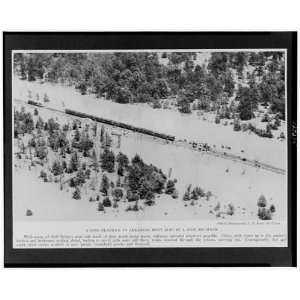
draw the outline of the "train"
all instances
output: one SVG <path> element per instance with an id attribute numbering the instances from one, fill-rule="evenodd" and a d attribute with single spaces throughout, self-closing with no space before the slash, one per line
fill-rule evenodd
<path id="1" fill-rule="evenodd" d="M 144 134 L 163 139 L 169 141 L 174 142 L 175 140 L 175 136 L 170 135 L 157 132 L 151 130 L 138 127 L 130 125 L 125 123 L 119 122 L 112 120 L 103 118 L 88 114 L 69 109 L 64 109 L 63 112 L 69 115 L 70 115 L 82 118 L 87 118 L 97 122 L 99 122 L 110 125 L 122 128 L 136 132 Z M 43 107 L 43 104 L 30 100 L 28 100 L 28 104 L 35 105 L 33 106 Z"/>
<path id="2" fill-rule="evenodd" d="M 43 107 L 43 104 L 39 102 L 31 101 L 33 100 L 28 100 L 28 104 L 34 105 L 39 107 Z"/>
<path id="3" fill-rule="evenodd" d="M 151 130 L 138 127 L 134 126 L 124 123 L 108 119 L 103 118 L 88 114 L 68 109 L 65 109 L 65 113 L 71 115 L 76 116 L 82 118 L 88 118 L 94 121 L 99 122 L 110 125 L 126 129 L 132 131 L 152 136 L 166 140 L 174 142 L 175 140 L 175 136 L 165 134 L 156 132 Z"/>

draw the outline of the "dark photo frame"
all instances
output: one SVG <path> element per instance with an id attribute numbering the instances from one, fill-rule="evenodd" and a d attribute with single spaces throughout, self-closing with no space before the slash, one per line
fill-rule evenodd
<path id="1" fill-rule="evenodd" d="M 198 266 L 284 266 L 295 267 L 297 263 L 296 251 L 297 191 L 297 156 L 296 151 L 297 137 L 296 133 L 297 117 L 297 32 L 291 32 L 126 32 L 25 32 L 4 32 L 3 37 L 3 67 L 3 80 L 4 92 L 3 96 L 4 118 L 4 263 L 6 267 L 126 267 L 189 266 L 193 267 Z M 13 247 L 13 179 L 12 168 L 13 164 L 12 107 L 12 51 L 33 50 L 96 50 L 183 49 L 287 49 L 286 75 L 287 123 L 287 227 L 287 247 L 161 247 L 137 248 L 45 248 L 17 249 Z"/>

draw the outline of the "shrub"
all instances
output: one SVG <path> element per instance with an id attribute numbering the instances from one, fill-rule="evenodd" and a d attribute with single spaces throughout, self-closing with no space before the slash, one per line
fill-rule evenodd
<path id="1" fill-rule="evenodd" d="M 153 206 L 155 203 L 156 202 L 152 199 L 147 200 L 147 198 L 144 203 L 145 205 L 149 206 Z"/>
<path id="2" fill-rule="evenodd" d="M 33 214 L 32 210 L 28 209 L 26 211 L 26 216 L 32 216 Z"/>
<path id="3" fill-rule="evenodd" d="M 248 125 L 244 123 L 242 124 L 241 125 L 241 130 L 244 132 L 248 130 Z"/>
<path id="4" fill-rule="evenodd" d="M 275 213 L 276 211 L 275 205 L 272 204 L 270 207 L 270 211 L 271 213 Z"/>
<path id="5" fill-rule="evenodd" d="M 264 195 L 261 195 L 258 200 L 257 205 L 259 207 L 266 207 L 267 205 L 267 201 Z"/>
<path id="6" fill-rule="evenodd" d="M 233 205 L 234 204 L 228 204 L 228 207 L 227 214 L 231 216 L 234 214 L 235 209 Z"/>
<path id="7" fill-rule="evenodd" d="M 178 197 L 178 192 L 175 188 L 172 194 L 172 198 L 174 199 L 177 199 Z"/>
<path id="8" fill-rule="evenodd" d="M 40 173 L 40 177 L 43 178 L 47 177 L 47 173 L 45 171 L 41 170 Z"/>
<path id="9" fill-rule="evenodd" d="M 281 132 L 279 137 L 281 138 L 279 139 L 285 139 L 285 136 L 283 132 Z"/>
<path id="10" fill-rule="evenodd" d="M 237 119 L 234 120 L 233 130 L 236 131 L 240 131 L 241 129 L 240 121 Z"/>

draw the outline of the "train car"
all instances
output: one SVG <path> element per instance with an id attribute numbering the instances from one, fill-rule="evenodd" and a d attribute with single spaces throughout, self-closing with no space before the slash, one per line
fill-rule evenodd
<path id="1" fill-rule="evenodd" d="M 175 141 L 175 137 L 173 136 L 160 133 L 156 132 L 146 129 L 137 127 L 127 124 L 107 119 L 102 118 L 72 110 L 68 109 L 65 109 L 65 113 L 83 118 L 89 118 L 95 121 L 106 124 L 122 128 L 136 132 L 137 132 L 152 136 L 171 141 Z"/>
<path id="2" fill-rule="evenodd" d="M 28 104 L 35 105 L 33 106 L 43 107 L 43 104 L 41 103 L 30 100 L 28 100 Z"/>

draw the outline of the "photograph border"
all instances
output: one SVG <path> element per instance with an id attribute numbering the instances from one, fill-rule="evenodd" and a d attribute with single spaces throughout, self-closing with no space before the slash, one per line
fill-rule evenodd
<path id="1" fill-rule="evenodd" d="M 116 267 L 125 266 L 296 266 L 296 213 L 297 209 L 296 184 L 297 167 L 296 154 L 297 96 L 297 32 L 133 32 L 129 33 L 111 32 L 4 32 L 3 37 L 4 62 L 3 67 L 4 149 L 4 261 L 6 267 L 41 267 L 112 266 Z M 229 49 L 273 49 L 287 49 L 287 87 L 287 121 L 288 167 L 287 171 L 288 189 L 288 247 L 236 248 L 146 248 L 106 249 L 102 248 L 84 249 L 13 249 L 12 187 L 12 92 L 11 88 L 12 74 L 12 51 L 32 50 L 44 52 L 44 50 L 54 51 L 59 49 L 79 51 L 94 50 L 143 50 L 147 49 L 155 51 L 164 49 L 189 50 L 193 49 L 206 51 L 210 49 L 222 51 Z"/>

